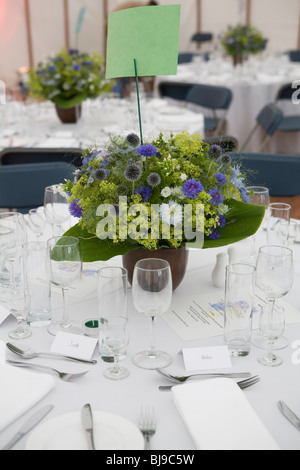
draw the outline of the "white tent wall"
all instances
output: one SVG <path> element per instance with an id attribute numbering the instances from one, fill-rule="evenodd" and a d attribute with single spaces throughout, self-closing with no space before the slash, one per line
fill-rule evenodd
<path id="1" fill-rule="evenodd" d="M 190 40 L 193 33 L 197 31 L 197 1 L 201 6 L 201 29 L 205 32 L 212 32 L 215 36 L 215 45 L 219 34 L 225 31 L 229 24 L 233 25 L 246 20 L 246 8 L 247 0 L 158 0 L 159 5 L 181 4 L 182 10 L 179 52 L 195 50 L 195 46 Z M 259 28 L 269 40 L 268 50 L 281 51 L 297 48 L 300 12 L 300 0 L 251 0 L 251 24 Z M 25 0 L 0 0 L 0 79 L 5 81 L 9 85 L 16 83 L 17 79 L 16 71 L 20 66 L 29 65 L 25 13 Z M 28 0 L 30 10 L 33 56 L 35 65 L 45 57 L 58 51 L 60 47 L 65 46 L 65 27 L 64 0 Z M 78 45 L 81 50 L 89 52 L 96 51 L 103 54 L 105 46 L 104 31 L 104 0 L 68 0 L 70 45 L 75 48 L 75 28 L 79 12 L 83 5 L 87 7 L 86 13 Z M 112 11 L 126 0 L 108 0 L 108 12 Z M 140 0 L 146 4 L 147 0 Z"/>

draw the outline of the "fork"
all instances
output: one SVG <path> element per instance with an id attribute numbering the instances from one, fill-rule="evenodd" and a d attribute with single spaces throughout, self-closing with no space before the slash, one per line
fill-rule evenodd
<path id="1" fill-rule="evenodd" d="M 61 380 L 68 382 L 83 376 L 89 372 L 87 371 L 83 372 L 74 374 L 61 372 L 57 370 L 47 366 L 45 366 L 34 364 L 30 364 L 19 362 L 8 360 L 5 362 L 13 366 L 18 367 L 34 369 L 42 370 L 43 371 L 55 373 Z"/>
<path id="2" fill-rule="evenodd" d="M 142 408 L 139 419 L 139 428 L 144 438 L 145 445 L 144 449 L 146 450 L 150 450 L 150 438 L 155 434 L 156 430 L 156 421 L 155 412 L 153 407 L 142 407 Z"/>
<path id="3" fill-rule="evenodd" d="M 252 377 L 243 381 L 237 383 L 237 384 L 241 390 L 243 390 L 252 386 L 261 381 L 259 376 L 255 376 L 253 377 Z M 159 390 L 162 391 L 170 391 L 173 387 L 175 385 L 170 385 L 172 386 L 159 386 Z M 176 383 L 180 384 L 181 382 L 179 381 Z"/>

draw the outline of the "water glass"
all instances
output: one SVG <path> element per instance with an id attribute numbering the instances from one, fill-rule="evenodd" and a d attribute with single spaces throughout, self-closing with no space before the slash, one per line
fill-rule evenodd
<path id="1" fill-rule="evenodd" d="M 68 202 L 68 195 L 64 190 L 62 184 L 57 184 L 45 188 L 44 197 L 44 205 L 45 215 L 48 222 L 52 225 L 52 229 L 53 235 L 62 235 L 63 231 L 62 226 L 70 217 Z M 53 232 L 57 232 L 56 234 Z"/>
<path id="2" fill-rule="evenodd" d="M 287 246 L 288 244 L 289 231 L 290 221 L 291 205 L 284 203 L 270 203 L 268 211 L 268 232 L 267 230 L 268 238 L 268 245 L 280 245 Z"/>
<path id="3" fill-rule="evenodd" d="M 109 319 L 117 316 L 127 318 L 128 312 L 128 308 L 127 304 L 128 300 L 128 273 L 126 269 L 122 267 L 115 267 L 104 267 L 98 271 L 98 302 L 99 324 L 99 352 L 103 361 L 108 362 L 113 362 L 113 352 L 108 348 L 103 335 L 104 327 Z M 124 352 L 120 355 L 124 358 L 126 357 L 126 352 Z"/>
<path id="4" fill-rule="evenodd" d="M 116 316 L 110 316 L 106 322 L 103 329 L 103 336 L 105 340 L 106 347 L 110 350 L 114 357 L 114 366 L 108 369 L 104 372 L 104 376 L 112 380 L 120 380 L 129 376 L 129 372 L 126 368 L 120 367 L 119 363 L 120 359 L 120 355 L 125 352 L 129 342 L 129 334 L 128 319 L 124 317 Z"/>
<path id="5" fill-rule="evenodd" d="M 27 287 L 25 283 L 19 283 L 17 286 L 16 284 L 9 286 L 7 294 L 7 304 L 11 314 L 15 317 L 18 323 L 17 328 L 9 333 L 9 337 L 16 340 L 29 338 L 33 333 L 28 329 L 23 327 L 22 323 L 25 319 L 28 312 L 29 306 L 29 297 Z"/>
<path id="6" fill-rule="evenodd" d="M 42 242 L 31 242 L 23 245 L 23 253 L 24 267 L 29 296 L 29 308 L 26 320 L 29 325 L 33 327 L 39 327 L 48 326 L 51 322 L 51 284 L 46 272 L 47 244 Z"/>
<path id="7" fill-rule="evenodd" d="M 228 345 L 233 357 L 248 356 L 251 347 L 252 325 L 253 313 L 255 297 L 255 275 L 256 269 L 254 266 L 245 264 L 233 264 L 226 267 L 225 296 L 225 327 L 224 331 L 225 337 L 225 341 Z"/>

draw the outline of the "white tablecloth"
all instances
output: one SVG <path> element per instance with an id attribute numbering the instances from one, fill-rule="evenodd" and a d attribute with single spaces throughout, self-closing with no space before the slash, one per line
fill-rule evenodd
<path id="1" fill-rule="evenodd" d="M 171 384 L 155 371 L 142 370 L 133 365 L 130 358 L 137 352 L 148 346 L 150 320 L 137 313 L 131 305 L 131 292 L 129 298 L 129 315 L 131 326 L 131 338 L 128 350 L 128 357 L 124 364 L 130 371 L 130 377 L 117 383 L 103 377 L 103 372 L 108 366 L 100 360 L 96 350 L 94 357 L 99 359 L 97 366 L 89 366 L 89 374 L 73 383 L 65 383 L 56 378 L 55 388 L 31 412 L 49 404 L 55 404 L 55 409 L 45 418 L 47 420 L 59 415 L 80 410 L 83 405 L 90 403 L 94 410 L 113 412 L 137 424 L 142 404 L 154 404 L 158 425 L 156 433 L 152 440 L 152 450 L 194 450 L 194 445 L 187 429 L 174 404 L 171 393 L 158 391 L 158 386 Z M 244 392 L 250 403 L 281 449 L 291 449 L 300 450 L 299 431 L 286 421 L 277 407 L 277 402 L 282 399 L 300 416 L 300 366 L 292 364 L 292 343 L 300 338 L 300 324 L 287 325 L 285 334 L 289 340 L 289 347 L 279 352 L 285 363 L 280 368 L 268 369 L 258 363 L 257 357 L 263 352 L 253 347 L 249 356 L 245 358 L 233 359 L 233 372 L 250 372 L 261 377 L 261 382 Z M 214 292 L 219 295 L 223 291 L 214 288 L 211 281 L 211 275 L 216 259 L 216 254 L 224 250 L 216 249 L 207 251 L 191 250 L 187 273 L 183 282 L 174 294 L 174 301 L 182 296 L 203 294 Z M 161 317 L 156 324 L 157 345 L 174 356 L 174 361 L 169 371 L 184 372 L 182 355 L 178 352 L 184 347 L 224 345 L 223 336 L 184 343 L 164 321 Z M 69 306 L 73 319 L 83 322 L 87 318 L 97 317 L 97 296 L 95 291 L 87 297 L 79 299 L 69 297 Z M 293 248 L 295 255 L 295 278 L 292 290 L 285 299 L 300 312 L 299 280 L 300 276 L 300 246 L 296 243 Z M 46 329 L 33 329 L 33 336 L 24 342 L 39 351 L 49 351 L 54 338 L 47 333 Z M 55 361 L 47 359 L 36 359 L 32 362 L 56 366 L 60 370 L 64 369 L 69 372 L 87 370 L 86 366 L 63 361 Z M 5 445 L 30 415 L 29 412 L 0 434 L 0 448 Z M 16 320 L 10 316 L 0 327 L 0 340 L 8 342 L 8 332 L 16 326 Z M 52 294 L 53 319 L 61 318 L 61 310 L 62 300 L 60 295 Z M 15 449 L 23 449 L 26 443 L 26 437 L 16 445 Z M 118 264 L 122 261 L 117 257 L 114 262 Z M 8 357 L 16 359 L 10 352 Z M 264 243 L 264 233 L 260 241 Z"/>
<path id="2" fill-rule="evenodd" d="M 265 105 L 275 102 L 278 91 L 282 85 L 300 78 L 300 64 L 289 62 L 287 55 L 282 55 L 262 60 L 256 57 L 251 57 L 243 64 L 234 68 L 230 59 L 216 58 L 206 63 L 197 57 L 192 63 L 178 65 L 178 75 L 170 77 L 156 77 L 156 94 L 158 95 L 157 86 L 162 81 L 178 81 L 223 86 L 233 90 L 233 99 L 227 117 L 227 134 L 237 137 L 242 146 L 255 124 L 257 115 Z M 300 154 L 300 136 L 298 132 L 290 133 L 277 132 L 264 152 L 269 153 Z M 285 100 L 278 105 L 286 115 L 300 114 L 300 107 Z M 247 147 L 247 151 L 257 152 L 264 136 L 263 132 L 258 132 L 252 139 Z M 210 111 L 201 108 L 201 112 L 208 116 L 212 116 Z M 188 107 L 194 109 L 193 104 Z"/>

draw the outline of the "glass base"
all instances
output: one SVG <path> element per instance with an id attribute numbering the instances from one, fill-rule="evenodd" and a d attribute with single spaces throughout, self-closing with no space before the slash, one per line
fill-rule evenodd
<path id="1" fill-rule="evenodd" d="M 159 369 L 165 368 L 169 366 L 173 361 L 172 357 L 168 354 L 162 351 L 157 351 L 155 355 L 151 355 L 148 351 L 144 351 L 136 354 L 133 358 L 133 363 L 137 366 L 141 368 L 150 370 Z"/>
<path id="2" fill-rule="evenodd" d="M 70 323 L 66 324 L 65 324 L 61 322 L 53 322 L 55 323 L 51 323 L 48 327 L 47 330 L 51 335 L 56 336 L 58 332 L 62 332 L 80 335 L 83 331 L 82 325 Z"/>
<path id="3" fill-rule="evenodd" d="M 124 379 L 128 377 L 129 375 L 129 371 L 125 368 L 120 368 L 116 369 L 113 367 L 105 370 L 103 375 L 107 378 L 111 380 L 115 380 L 115 381 Z"/>
<path id="4" fill-rule="evenodd" d="M 258 362 L 264 366 L 269 367 L 276 367 L 280 366 L 283 362 L 283 361 L 280 357 L 276 356 L 273 354 L 269 355 L 263 355 L 258 358 Z"/>
<path id="5" fill-rule="evenodd" d="M 25 329 L 18 331 L 19 330 L 10 331 L 8 335 L 11 339 L 20 340 L 28 338 L 32 336 L 32 332 L 31 331 L 27 329 Z"/>
<path id="6" fill-rule="evenodd" d="M 268 350 L 269 348 L 268 342 L 261 336 L 258 334 L 252 338 L 252 345 L 260 349 L 264 350 Z M 274 341 L 274 345 L 273 350 L 280 350 L 284 349 L 288 347 L 289 343 L 288 339 L 284 337 L 281 337 Z"/>

